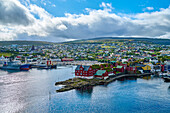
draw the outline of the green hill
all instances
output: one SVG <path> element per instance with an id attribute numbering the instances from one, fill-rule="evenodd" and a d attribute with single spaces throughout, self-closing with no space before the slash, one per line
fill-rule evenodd
<path id="1" fill-rule="evenodd" d="M 117 41 L 130 40 L 133 42 L 138 42 L 136 41 L 140 42 L 139 41 L 147 43 L 157 44 L 164 45 L 170 45 L 170 39 L 166 39 L 152 38 L 144 38 L 130 37 L 100 37 L 96 38 L 86 39 L 73 41 L 67 42 L 63 42 L 66 43 L 81 44 L 85 44 L 92 43 L 96 44 L 98 43 L 100 44 L 106 41 L 115 41 L 113 40 Z"/>
<path id="2" fill-rule="evenodd" d="M 55 44 L 51 42 L 39 41 L 0 41 L 0 46 L 9 45 L 15 44 L 20 45 L 42 45 Z"/>

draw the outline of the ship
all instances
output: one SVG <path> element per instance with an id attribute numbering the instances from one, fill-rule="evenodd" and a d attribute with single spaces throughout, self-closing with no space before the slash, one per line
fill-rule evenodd
<path id="1" fill-rule="evenodd" d="M 45 69 L 56 69 L 57 67 L 57 65 L 53 65 L 51 61 L 47 61 L 45 62 L 41 62 L 37 64 L 31 64 L 31 68 Z"/>
<path id="2" fill-rule="evenodd" d="M 164 82 L 170 82 L 170 77 L 164 77 L 163 80 L 164 78 Z"/>
<path id="3" fill-rule="evenodd" d="M 9 62 L 4 62 L 4 63 L 1 67 L 0 65 L 0 69 L 9 70 L 29 70 L 30 68 L 30 64 L 22 64 L 18 61 L 13 61 Z"/>

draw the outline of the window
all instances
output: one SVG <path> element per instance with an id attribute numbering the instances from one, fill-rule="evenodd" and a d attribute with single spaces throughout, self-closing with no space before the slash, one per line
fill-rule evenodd
<path id="1" fill-rule="evenodd" d="M 79 75 L 79 73 L 76 74 Z"/>

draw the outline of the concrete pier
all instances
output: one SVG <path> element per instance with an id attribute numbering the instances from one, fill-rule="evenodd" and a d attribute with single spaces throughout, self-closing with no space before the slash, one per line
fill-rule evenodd
<path id="1" fill-rule="evenodd" d="M 105 84 L 109 84 L 111 82 L 116 80 L 120 78 L 129 77 L 138 77 L 136 78 L 140 77 L 149 76 L 152 74 L 150 73 L 145 73 L 143 74 L 125 74 L 112 77 L 108 78 L 105 83 Z"/>

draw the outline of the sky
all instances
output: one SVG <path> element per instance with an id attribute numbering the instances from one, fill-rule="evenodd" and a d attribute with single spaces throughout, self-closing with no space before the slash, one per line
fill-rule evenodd
<path id="1" fill-rule="evenodd" d="M 9 40 L 25 40 L 42 41 L 57 42 L 70 41 L 80 39 L 88 39 L 98 37 L 138 37 L 159 38 L 170 39 L 170 0 L 0 0 L 0 41 Z"/>

